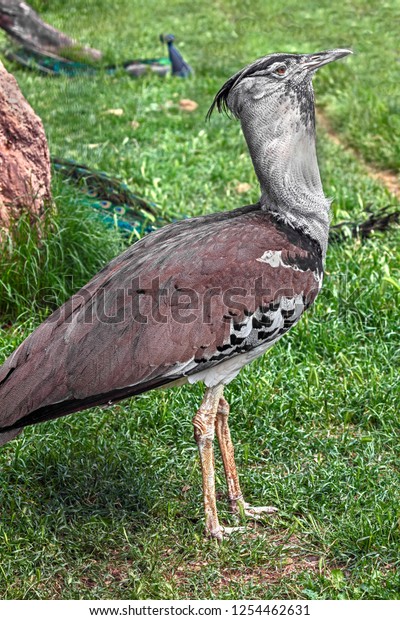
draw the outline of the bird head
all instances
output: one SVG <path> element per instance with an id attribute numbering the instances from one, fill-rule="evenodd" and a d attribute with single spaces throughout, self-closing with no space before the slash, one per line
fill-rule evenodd
<path id="1" fill-rule="evenodd" d="M 258 108 L 258 103 L 265 106 L 266 100 L 274 100 L 282 103 L 288 98 L 296 96 L 304 111 L 311 107 L 313 113 L 313 94 L 311 82 L 314 73 L 322 66 L 353 53 L 348 49 L 336 49 L 310 54 L 300 54 L 276 53 L 266 56 L 255 61 L 231 77 L 222 87 L 217 94 L 207 115 L 208 119 L 216 107 L 218 111 L 230 111 L 235 117 L 240 118 L 247 111 Z M 310 106 L 304 105 L 308 102 Z"/>

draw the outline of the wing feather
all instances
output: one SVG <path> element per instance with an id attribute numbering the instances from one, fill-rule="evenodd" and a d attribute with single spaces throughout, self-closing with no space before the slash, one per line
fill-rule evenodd
<path id="1" fill-rule="evenodd" d="M 232 324 L 238 324 L 261 308 L 278 302 L 283 297 L 300 295 L 306 300 L 305 307 L 313 301 L 318 291 L 316 274 L 322 272 L 322 263 L 317 244 L 283 225 L 254 205 L 228 213 L 187 220 L 166 227 L 149 235 L 112 261 L 85 286 L 32 333 L 0 368 L 0 428 L 9 429 L 63 415 L 98 404 L 104 404 L 168 384 L 196 372 L 201 362 L 213 367 L 222 361 L 218 351 L 231 342 Z M 271 252 L 280 257 L 280 261 L 264 260 Z"/>

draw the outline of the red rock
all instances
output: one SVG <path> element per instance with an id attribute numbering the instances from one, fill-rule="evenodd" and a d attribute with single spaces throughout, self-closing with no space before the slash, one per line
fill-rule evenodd
<path id="1" fill-rule="evenodd" d="M 8 228 L 11 220 L 17 219 L 24 212 L 28 211 L 36 216 L 42 217 L 46 202 L 51 202 L 51 190 L 50 185 L 51 177 L 49 151 L 45 134 L 41 119 L 37 116 L 23 96 L 14 77 L 8 73 L 0 61 L 0 228 Z"/>

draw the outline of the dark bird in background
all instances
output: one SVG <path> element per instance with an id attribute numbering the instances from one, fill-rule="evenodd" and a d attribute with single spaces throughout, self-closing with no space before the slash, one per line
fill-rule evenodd
<path id="1" fill-rule="evenodd" d="M 130 238 L 136 234 L 141 236 L 154 230 L 164 225 L 165 221 L 160 217 L 157 205 L 133 193 L 127 185 L 103 172 L 95 170 L 71 160 L 54 157 L 51 158 L 53 169 L 62 176 L 75 184 L 79 188 L 81 197 L 80 202 L 94 209 L 106 225 L 118 228 L 122 234 Z"/>
<path id="2" fill-rule="evenodd" d="M 178 50 L 174 44 L 175 37 L 171 33 L 166 35 L 160 35 L 161 41 L 167 44 L 168 48 L 169 58 L 171 65 L 171 69 L 172 75 L 180 77 L 186 77 L 190 75 L 193 71 L 191 67 L 185 62 L 181 54 Z"/>
<path id="3" fill-rule="evenodd" d="M 259 357 L 296 324 L 304 312 L 313 303 L 321 287 L 328 241 L 330 201 L 324 196 L 316 155 L 314 97 L 311 79 L 318 68 L 352 53 L 345 48 L 310 54 L 275 53 L 257 60 L 231 77 L 218 92 L 210 110 L 229 110 L 241 123 L 262 193 L 258 202 L 235 210 L 179 221 L 149 234 L 118 256 L 31 334 L 0 368 L 0 443 L 4 443 L 16 436 L 23 427 L 99 405 L 107 405 L 152 389 L 202 381 L 206 387 L 204 398 L 192 421 L 200 456 L 207 532 L 220 540 L 229 529 L 219 526 L 215 494 L 213 441 L 216 432 L 225 470 L 231 509 L 254 517 L 274 509 L 270 507 L 252 508 L 244 501 L 239 483 L 228 424 L 229 406 L 223 395 L 225 386 L 239 373 L 242 367 Z"/>

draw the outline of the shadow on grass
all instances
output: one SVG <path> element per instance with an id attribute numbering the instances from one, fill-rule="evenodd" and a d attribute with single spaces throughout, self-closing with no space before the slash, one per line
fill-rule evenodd
<path id="1" fill-rule="evenodd" d="M 164 495 L 164 489 L 156 467 L 145 457 L 151 457 L 151 448 L 144 450 L 145 440 L 134 436 L 129 447 L 129 439 L 126 435 L 112 436 L 112 429 L 108 428 L 96 433 L 81 432 L 78 426 L 62 421 L 26 430 L 23 436 L 3 450 L 0 478 L 1 484 L 2 527 L 15 523 L 15 515 L 19 514 L 18 521 L 28 518 L 31 524 L 44 522 L 55 528 L 60 520 L 66 524 L 73 520 L 76 524 L 98 519 L 124 523 L 129 519 L 132 528 L 145 527 L 151 513 Z"/>

